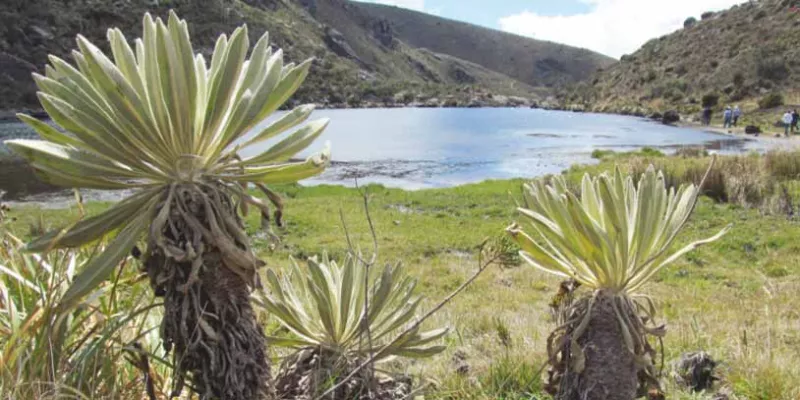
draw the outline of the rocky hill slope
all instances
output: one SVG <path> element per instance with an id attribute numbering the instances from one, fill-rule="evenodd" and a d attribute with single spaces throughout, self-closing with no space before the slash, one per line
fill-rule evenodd
<path id="1" fill-rule="evenodd" d="M 397 37 L 410 45 L 450 55 L 473 62 L 531 85 L 555 87 L 584 80 L 601 68 L 607 67 L 616 61 L 611 58 L 588 50 L 546 41 L 535 40 L 525 37 L 485 28 L 462 22 L 440 18 L 432 15 L 392 6 L 365 3 L 360 5 L 365 14 L 376 20 L 388 20 Z"/>
<path id="2" fill-rule="evenodd" d="M 239 24 L 248 23 L 253 40 L 268 29 L 273 44 L 284 49 L 289 59 L 296 61 L 312 56 L 316 58 L 310 79 L 296 96 L 296 101 L 321 103 L 337 107 L 418 103 L 432 106 L 482 104 L 510 100 L 495 95 L 518 96 L 530 99 L 550 94 L 552 86 L 585 78 L 588 72 L 609 64 L 611 59 L 587 51 L 510 35 L 400 9 L 383 9 L 343 0 L 4 0 L 0 12 L 0 110 L 36 108 L 35 88 L 28 73 L 33 70 L 41 70 L 49 52 L 65 58 L 75 46 L 74 37 L 79 33 L 104 46 L 106 28 L 117 25 L 132 39 L 140 34 L 140 20 L 145 11 L 162 16 L 172 7 L 189 22 L 193 37 L 200 51 L 210 52 L 216 34 L 230 31 Z M 434 42 L 455 40 L 454 33 L 463 37 L 462 44 L 436 47 Z M 427 27 L 418 35 L 408 34 L 412 26 Z"/>
<path id="3" fill-rule="evenodd" d="M 718 108 L 735 103 L 752 110 L 777 107 L 780 103 L 797 104 L 800 100 L 800 0 L 762 0 L 743 3 L 721 12 L 703 14 L 702 18 L 687 18 L 683 28 L 671 34 L 651 40 L 636 52 L 622 57 L 620 62 L 597 74 L 594 78 L 562 92 L 560 97 L 565 104 L 600 111 L 644 113 L 674 109 L 684 114 L 694 114 L 702 108 L 704 99 Z"/>

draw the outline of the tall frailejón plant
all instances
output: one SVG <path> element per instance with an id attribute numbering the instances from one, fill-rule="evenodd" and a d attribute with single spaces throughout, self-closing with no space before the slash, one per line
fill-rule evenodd
<path id="1" fill-rule="evenodd" d="M 11 149 L 28 160 L 43 180 L 60 186 L 102 189 L 136 189 L 132 195 L 101 214 L 32 241 L 27 248 L 35 253 L 53 248 L 81 246 L 115 231 L 116 235 L 104 252 L 78 273 L 60 307 L 70 307 L 100 283 L 146 232 L 147 242 L 144 263 L 156 296 L 164 296 L 164 316 L 161 329 L 165 349 L 173 352 L 177 392 L 181 392 L 185 376 L 202 398 L 253 399 L 269 395 L 269 367 L 265 352 L 265 338 L 257 323 L 248 297 L 261 264 L 252 251 L 239 214 L 252 204 L 268 217 L 268 204 L 246 192 L 248 184 L 257 184 L 273 202 L 277 200 L 266 184 L 296 181 L 320 173 L 330 160 L 327 150 L 300 162 L 289 162 L 290 158 L 313 142 L 327 125 L 327 120 L 310 122 L 255 156 L 241 157 L 240 150 L 260 144 L 306 121 L 313 109 L 303 105 L 286 113 L 267 126 L 245 136 L 256 124 L 266 119 L 294 93 L 309 72 L 310 60 L 299 65 L 284 64 L 281 51 L 271 51 L 266 33 L 258 41 L 247 59 L 249 44 L 246 25 L 218 38 L 210 63 L 192 49 L 186 22 L 171 13 L 167 23 L 145 14 L 142 35 L 133 48 L 117 28 L 108 31 L 112 59 L 83 37 L 78 35 L 78 50 L 72 53 L 74 65 L 52 55 L 44 76 L 34 75 L 42 105 L 61 130 L 25 115 L 18 116 L 37 131 L 44 141 L 18 140 L 5 142 Z"/>
<path id="2" fill-rule="evenodd" d="M 560 319 L 563 324 L 552 335 L 548 345 L 554 380 L 549 383 L 560 400 L 633 400 L 637 395 L 637 389 L 649 389 L 649 385 L 657 385 L 653 363 L 655 354 L 647 339 L 648 335 L 663 336 L 665 327 L 653 325 L 655 311 L 651 301 L 640 294 L 640 289 L 662 268 L 698 246 L 719 239 L 728 228 L 711 238 L 692 243 L 676 251 L 672 251 L 672 245 L 694 209 L 702 186 L 690 185 L 667 189 L 662 175 L 651 166 L 637 183 L 631 176 L 623 177 L 619 170 L 593 178 L 587 175 L 583 178 L 580 197 L 569 191 L 563 177 L 556 177 L 549 186 L 540 181 L 525 186 L 525 207 L 518 210 L 530 223 L 531 236 L 515 224 L 507 230 L 521 247 L 521 256 L 530 264 L 542 270 L 574 281 L 592 292 L 565 307 Z"/>

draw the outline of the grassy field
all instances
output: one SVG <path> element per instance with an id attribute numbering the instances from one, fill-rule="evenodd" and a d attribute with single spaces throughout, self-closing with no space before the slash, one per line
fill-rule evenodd
<path id="1" fill-rule="evenodd" d="M 800 399 L 800 250 L 800 225 L 787 215 L 732 203 L 718 203 L 704 197 L 679 242 L 710 236 L 731 222 L 734 230 L 719 241 L 695 251 L 664 270 L 645 291 L 656 300 L 661 320 L 667 324 L 664 379 L 668 399 L 711 399 L 714 393 L 690 394 L 672 384 L 669 364 L 685 352 L 705 350 L 720 362 L 716 391 L 728 394 L 731 399 Z M 426 323 L 430 326 L 451 326 L 447 351 L 429 360 L 391 365 L 417 376 L 420 383 L 427 385 L 427 399 L 545 399 L 538 371 L 544 361 L 547 335 L 554 327 L 548 307 L 559 281 L 523 264 L 490 267 L 474 284 Z M 420 281 L 419 290 L 427 297 L 425 308 L 433 305 L 467 279 L 477 268 L 476 247 L 486 238 L 501 238 L 504 228 L 516 219 L 515 201 L 520 199 L 522 180 L 488 182 L 445 189 L 406 191 L 375 186 L 365 186 L 378 239 L 380 262 L 403 261 Z M 282 243 L 272 250 L 257 232 L 257 217 L 251 214 L 247 226 L 269 268 L 282 269 L 290 256 L 301 258 L 325 252 L 339 258 L 348 250 L 340 212 L 353 239 L 366 253 L 373 249 L 361 193 L 355 189 L 332 186 L 303 187 L 291 186 L 277 188 L 286 196 L 286 229 L 281 232 Z M 56 226 L 75 219 L 79 211 L 20 208 L 11 211 L 16 232 L 26 232 L 41 225 Z M 573 180 L 585 172 L 607 170 L 616 162 L 628 165 L 641 164 L 642 159 L 607 155 L 598 166 L 572 168 L 568 173 Z M 657 162 L 679 164 L 686 160 L 654 156 Z M 88 204 L 89 214 L 103 210 L 106 204 Z"/>

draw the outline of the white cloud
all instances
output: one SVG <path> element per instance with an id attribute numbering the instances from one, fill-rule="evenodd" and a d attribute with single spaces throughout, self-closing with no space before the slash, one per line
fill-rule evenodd
<path id="1" fill-rule="evenodd" d="M 743 2 L 742 0 L 579 0 L 593 7 L 588 13 L 562 16 L 544 16 L 528 11 L 499 19 L 499 24 L 502 30 L 513 33 L 590 49 L 617 58 L 624 54 L 631 53 L 649 40 L 671 32 L 681 27 L 686 18 L 693 16 L 697 18 L 705 11 L 718 11 Z"/>
<path id="2" fill-rule="evenodd" d="M 391 5 L 414 10 L 421 11 L 425 11 L 425 0 L 358 0 L 361 1 L 380 4 Z"/>

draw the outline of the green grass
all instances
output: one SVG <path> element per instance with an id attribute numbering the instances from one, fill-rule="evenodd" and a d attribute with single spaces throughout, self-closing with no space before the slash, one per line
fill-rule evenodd
<path id="1" fill-rule="evenodd" d="M 732 231 L 719 241 L 701 248 L 659 273 L 656 281 L 644 290 L 656 300 L 660 319 L 668 325 L 665 347 L 667 365 L 686 351 L 705 350 L 721 362 L 719 387 L 740 398 L 785 400 L 800 398 L 800 296 L 800 225 L 785 216 L 703 198 L 681 237 L 679 244 L 710 236 L 729 223 L 735 223 Z M 420 384 L 428 384 L 428 399 L 542 399 L 541 380 L 535 375 L 544 360 L 547 335 L 554 327 L 548 309 L 548 302 L 556 292 L 558 281 L 525 265 L 492 268 L 430 321 L 430 326 L 450 326 L 454 332 L 446 338 L 447 351 L 429 360 L 395 364 L 400 369 L 416 375 Z M 514 202 L 520 198 L 522 180 L 492 181 L 446 189 L 407 191 L 372 185 L 364 188 L 370 198 L 370 211 L 376 227 L 381 262 L 403 261 L 420 281 L 419 289 L 428 298 L 424 308 L 435 303 L 466 280 L 477 268 L 475 249 L 484 239 L 501 237 L 506 226 L 516 219 Z M 248 230 L 269 268 L 283 269 L 289 256 L 304 257 L 325 252 L 339 258 L 347 251 L 340 211 L 355 242 L 365 252 L 371 251 L 371 239 L 359 191 L 336 186 L 284 186 L 277 189 L 286 196 L 286 228 L 281 234 L 283 242 L 272 251 L 257 233 L 257 215 L 248 217 Z M 21 233 L 42 219 L 47 225 L 56 226 L 75 220 L 77 210 L 42 210 L 28 207 L 11 210 L 14 228 Z M 571 180 L 586 171 L 596 172 L 610 169 L 613 161 L 604 161 L 595 166 L 570 169 Z M 668 399 L 712 398 L 689 394 L 669 383 Z M 454 359 L 457 354 L 468 366 L 467 374 L 459 374 Z M 105 209 L 106 204 L 88 204 L 89 215 Z M 693 159 L 658 157 L 676 165 Z M 616 156 L 613 162 L 624 163 L 637 157 Z"/>

